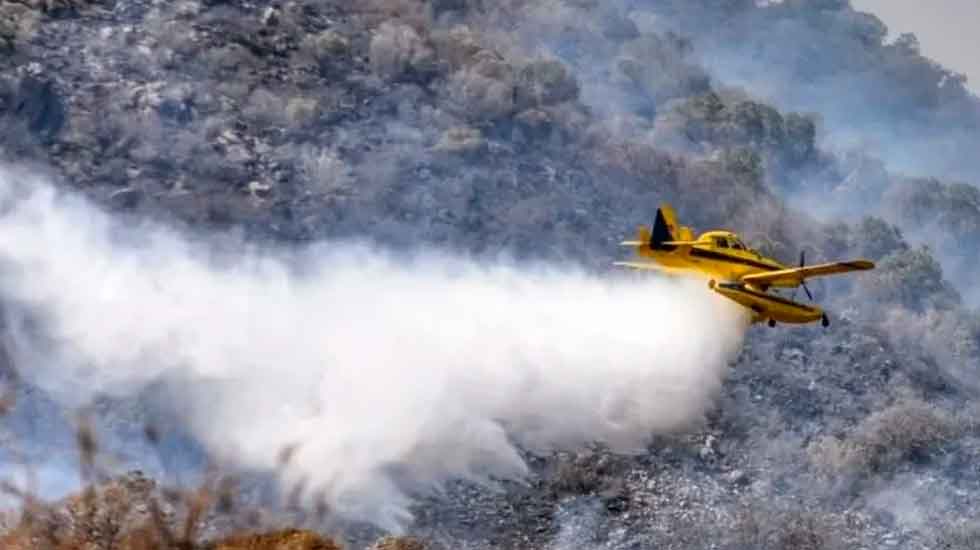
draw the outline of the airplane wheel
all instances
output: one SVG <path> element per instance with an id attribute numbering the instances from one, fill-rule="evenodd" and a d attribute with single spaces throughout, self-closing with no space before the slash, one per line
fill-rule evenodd
<path id="1" fill-rule="evenodd" d="M 776 321 L 772 319 L 771 318 L 768 322 L 768 326 L 773 329 L 776 325 Z"/>
<path id="2" fill-rule="evenodd" d="M 821 323 L 823 327 L 828 327 L 830 323 L 828 318 L 826 314 L 822 315 L 822 319 Z"/>

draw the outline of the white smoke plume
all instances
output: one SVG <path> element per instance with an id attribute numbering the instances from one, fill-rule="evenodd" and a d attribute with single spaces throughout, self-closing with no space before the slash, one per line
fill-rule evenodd
<path id="1" fill-rule="evenodd" d="M 298 445 L 282 474 L 285 483 L 306 479 L 310 491 L 319 491 L 334 511 L 396 530 L 411 521 L 409 510 L 415 489 L 437 489 L 448 479 L 519 479 L 527 472 L 517 448 L 540 452 L 600 441 L 619 451 L 640 450 L 653 434 L 684 428 L 700 419 L 717 391 L 745 330 L 745 317 L 739 307 L 708 291 L 703 281 L 666 280 L 658 277 L 598 277 L 572 266 L 521 266 L 503 261 L 488 263 L 421 250 L 402 260 L 367 244 L 325 243 L 287 254 L 243 248 L 233 256 L 161 226 L 120 220 L 27 174 L 9 169 L 0 172 L 0 296 L 8 308 L 30 312 L 33 328 L 13 333 L 11 353 L 22 375 L 75 407 L 98 392 L 127 396 L 164 375 L 188 384 L 175 408 L 185 413 L 193 432 L 211 452 L 235 466 L 273 471 L 283 447 Z"/>

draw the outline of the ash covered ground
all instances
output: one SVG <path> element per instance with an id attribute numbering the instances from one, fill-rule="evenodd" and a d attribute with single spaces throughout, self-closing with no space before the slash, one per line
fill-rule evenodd
<path id="1" fill-rule="evenodd" d="M 697 229 L 730 228 L 767 253 L 793 264 L 803 249 L 811 262 L 856 256 L 874 259 L 877 270 L 812 285 L 831 315 L 831 327 L 751 328 L 721 372 L 721 386 L 700 423 L 664 434 L 650 424 L 640 447 L 629 454 L 586 442 L 553 452 L 531 452 L 527 440 L 514 443 L 527 472 L 493 486 L 412 468 L 385 476 L 420 475 L 444 491 L 411 493 L 406 531 L 439 548 L 975 548 L 980 452 L 976 389 L 980 328 L 972 284 L 980 222 L 979 172 L 962 150 L 978 139 L 979 104 L 956 74 L 921 56 L 912 37 L 889 42 L 881 22 L 841 1 L 786 2 L 764 6 L 748 1 L 433 0 L 237 2 L 64 1 L 0 2 L 0 148 L 5 186 L 53 187 L 107 211 L 119 240 L 151 223 L 196 240 L 218 239 L 232 259 L 246 245 L 279 252 L 327 242 L 369 241 L 396 255 L 429 248 L 477 262 L 559 266 L 590 280 L 617 277 L 609 264 L 625 252 L 616 245 L 667 200 Z M 182 371 L 140 381 L 139 391 L 93 396 L 88 405 L 102 451 L 124 455 L 116 471 L 139 469 L 166 483 L 197 481 L 214 452 L 198 426 L 173 406 Z M 41 492 L 58 497 L 79 483 L 73 401 L 43 382 L 52 376 L 9 345 L 3 373 L 11 405 L 2 422 L 5 439 L 39 465 Z M 304 523 L 360 548 L 387 530 L 372 522 L 302 517 L 273 505 L 277 484 L 258 466 L 239 498 L 268 512 L 268 523 Z M 4 306 L 7 343 L 45 318 L 20 325 L 18 294 L 7 291 Z M 202 531 L 213 536 L 256 525 L 223 520 L 216 514 Z M 672 318 L 651 308 L 643 331 L 666 331 Z M 694 330 L 689 336 L 707 347 L 726 345 Z M 87 252 L 82 244 L 42 259 Z"/>

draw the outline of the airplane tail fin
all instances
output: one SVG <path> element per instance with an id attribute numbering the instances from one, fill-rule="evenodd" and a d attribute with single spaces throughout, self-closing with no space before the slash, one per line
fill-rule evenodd
<path id="1" fill-rule="evenodd" d="M 656 215 L 652 233 L 649 243 L 650 249 L 657 250 L 670 251 L 676 249 L 676 245 L 667 244 L 663 244 L 672 241 L 676 241 L 675 232 L 677 227 L 676 218 L 676 214 L 670 205 L 664 203 L 658 209 Z"/>
<path id="2" fill-rule="evenodd" d="M 657 210 L 654 223 L 652 227 L 644 225 L 638 227 L 635 239 L 621 242 L 621 246 L 635 247 L 640 255 L 649 255 L 651 251 L 673 251 L 680 245 L 690 244 L 693 239 L 691 228 L 677 225 L 676 214 L 672 207 L 665 202 Z"/>

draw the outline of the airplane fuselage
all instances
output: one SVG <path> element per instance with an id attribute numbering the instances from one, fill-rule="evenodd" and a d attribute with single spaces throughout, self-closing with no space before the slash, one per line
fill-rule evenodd
<path id="1" fill-rule="evenodd" d="M 742 245 L 735 235 L 728 232 L 717 231 L 703 234 L 697 239 L 697 244 L 686 246 L 663 245 L 658 249 L 639 249 L 640 255 L 654 261 L 667 271 L 693 273 L 710 279 L 709 287 L 736 302 L 753 311 L 753 322 L 772 321 L 787 324 L 805 324 L 820 320 L 825 313 L 821 308 L 801 303 L 768 293 L 765 288 L 746 283 L 740 282 L 746 275 L 784 270 L 789 267 Z"/>
<path id="2" fill-rule="evenodd" d="M 642 255 L 655 261 L 659 264 L 672 270 L 695 271 L 723 281 L 736 281 L 750 274 L 787 269 L 784 265 L 754 254 L 738 251 L 719 251 L 695 246 L 674 252 L 656 251 L 645 250 Z"/>
<path id="3" fill-rule="evenodd" d="M 722 281 L 737 281 L 750 274 L 787 269 L 787 266 L 742 245 L 733 233 L 717 231 L 703 234 L 699 237 L 696 244 L 689 246 L 663 246 L 659 249 L 646 248 L 638 250 L 641 256 L 646 257 L 671 270 L 699 272 Z"/>
<path id="4" fill-rule="evenodd" d="M 874 263 L 864 259 L 805 265 L 805 254 L 801 252 L 799 266 L 790 267 L 745 245 L 736 234 L 729 231 L 708 231 L 695 238 L 692 228 L 678 224 L 675 211 L 666 203 L 657 210 L 654 226 L 638 226 L 635 240 L 622 241 L 619 245 L 632 247 L 639 256 L 649 261 L 619 261 L 616 265 L 642 270 L 651 269 L 669 273 L 693 275 L 707 278 L 709 288 L 750 310 L 753 323 L 767 321 L 771 327 L 777 323 L 804 324 L 820 320 L 824 327 L 829 325 L 828 318 L 820 307 L 798 302 L 770 292 L 771 288 L 802 288 L 812 303 L 813 298 L 805 282 L 806 278 L 873 269 Z"/>

